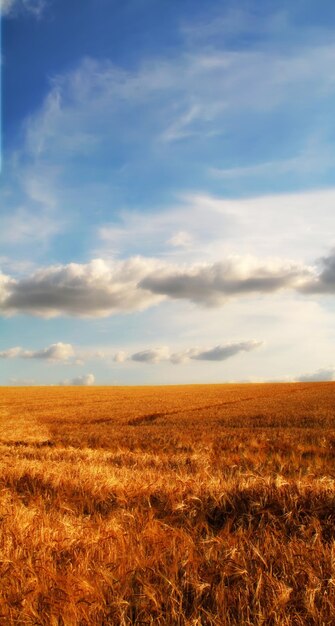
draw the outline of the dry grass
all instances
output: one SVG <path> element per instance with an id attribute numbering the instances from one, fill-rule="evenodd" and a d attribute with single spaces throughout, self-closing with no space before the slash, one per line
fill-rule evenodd
<path id="1" fill-rule="evenodd" d="M 141 388 L 3 388 L 0 392 L 0 444 L 1 452 L 0 493 L 0 625 L 81 626 L 147 624 L 163 625 L 268 626 L 329 625 L 335 624 L 335 387 L 334 383 L 306 384 L 273 385 L 230 385 Z"/>

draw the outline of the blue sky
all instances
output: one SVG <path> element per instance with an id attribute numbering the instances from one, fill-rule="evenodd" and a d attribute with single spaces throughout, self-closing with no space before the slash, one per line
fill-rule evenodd
<path id="1" fill-rule="evenodd" d="M 334 335 L 335 254 L 334 250 L 335 156 L 334 94 L 335 88 L 335 3 L 324 1 L 321 12 L 316 2 L 157 0 L 2 0 L 2 135 L 0 291 L 1 315 L 0 380 L 1 384 L 123 384 L 217 382 L 229 380 L 268 380 L 331 379 L 335 378 Z"/>

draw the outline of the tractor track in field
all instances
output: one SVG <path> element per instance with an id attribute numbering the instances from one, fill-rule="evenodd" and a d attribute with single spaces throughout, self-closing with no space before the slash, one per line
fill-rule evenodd
<path id="1" fill-rule="evenodd" d="M 227 401 L 199 406 L 200 407 L 174 409 L 170 411 L 145 414 L 129 419 L 125 424 L 132 426 L 139 425 L 145 423 L 154 423 L 157 419 L 174 415 L 179 415 L 183 413 L 192 413 L 215 408 L 218 408 L 250 401 L 254 399 L 252 396 L 247 398 L 239 399 L 231 401 Z M 100 419 L 88 420 L 84 423 L 88 424 L 100 424 L 112 422 L 116 419 L 113 417 L 98 418 Z"/>

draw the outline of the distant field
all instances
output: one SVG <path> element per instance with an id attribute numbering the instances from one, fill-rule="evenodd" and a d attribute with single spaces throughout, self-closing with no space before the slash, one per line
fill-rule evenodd
<path id="1" fill-rule="evenodd" d="M 301 383 L 297 384 L 182 386 L 178 387 L 0 388 L 0 625 L 80 626 L 137 625 L 331 626 L 335 624 L 335 383 Z"/>

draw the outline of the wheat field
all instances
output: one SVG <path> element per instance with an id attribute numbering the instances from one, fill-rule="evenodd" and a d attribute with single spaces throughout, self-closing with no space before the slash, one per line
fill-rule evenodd
<path id="1" fill-rule="evenodd" d="M 1 388 L 0 393 L 0 435 L 1 457 L 0 490 L 0 625 L 76 626 L 127 625 L 299 626 L 335 624 L 335 385 L 331 383 L 299 383 L 150 387 L 67 387 Z"/>

